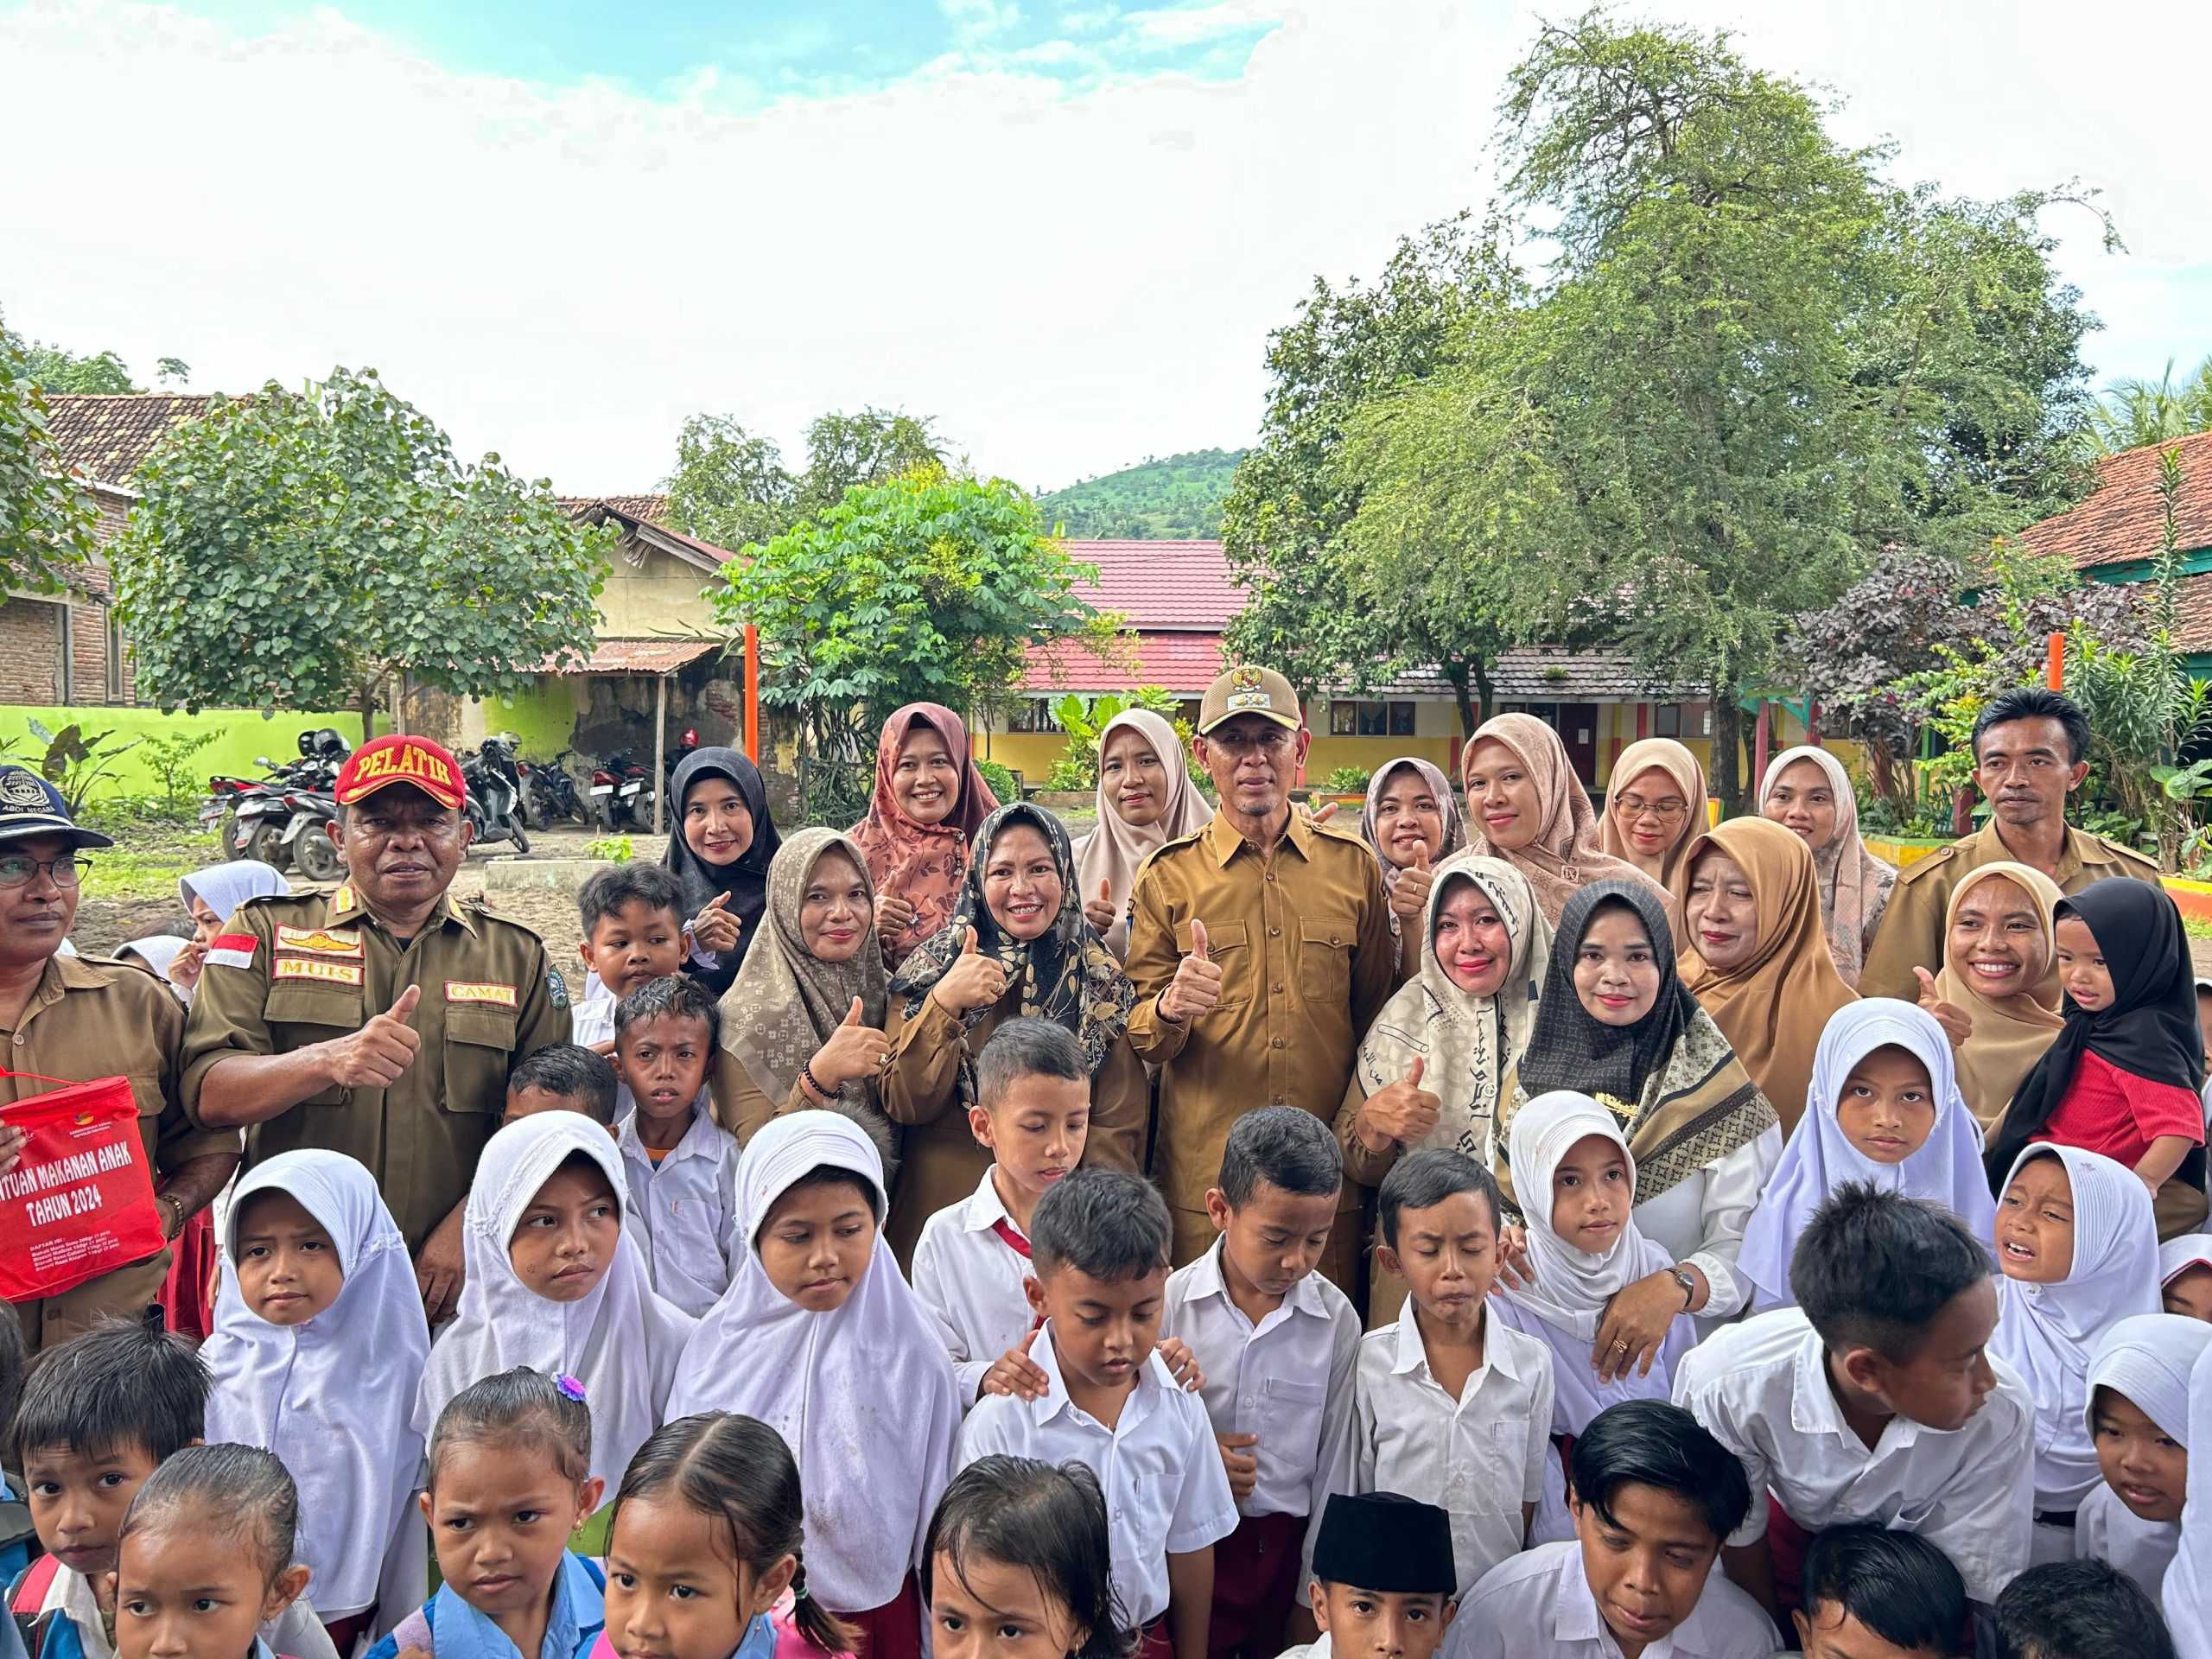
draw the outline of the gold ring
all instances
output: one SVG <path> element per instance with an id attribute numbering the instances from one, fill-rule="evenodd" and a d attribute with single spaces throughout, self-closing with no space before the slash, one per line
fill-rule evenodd
<path id="1" fill-rule="evenodd" d="M 1617 1339 L 1611 1346 L 1611 1351 L 1624 1351 L 1628 1346 L 1625 1339 Z"/>

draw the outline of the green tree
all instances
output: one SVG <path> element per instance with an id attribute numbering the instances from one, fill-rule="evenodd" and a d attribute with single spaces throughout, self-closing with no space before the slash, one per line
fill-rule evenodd
<path id="1" fill-rule="evenodd" d="M 797 474 L 787 469 L 773 441 L 749 432 L 730 416 L 698 414 L 687 420 L 679 435 L 677 469 L 662 481 L 672 524 L 686 533 L 730 550 L 770 539 L 835 505 L 855 486 L 883 482 L 917 466 L 943 463 L 942 448 L 927 419 L 868 408 L 854 416 L 834 412 L 817 417 L 808 429 L 808 466 Z"/>
<path id="2" fill-rule="evenodd" d="M 91 501 L 68 477 L 48 429 L 48 404 L 16 340 L 0 327 L 0 582 L 9 588 L 48 592 L 59 591 L 69 572 L 89 563 L 93 555 L 95 513 Z"/>
<path id="3" fill-rule="evenodd" d="M 899 704 L 932 700 L 964 711 L 1006 694 L 1020 679 L 1030 645 L 1071 637 L 1109 647 L 1116 619 L 1098 614 L 1077 594 L 1077 582 L 1096 579 L 1096 569 L 1075 563 L 1047 534 L 1033 501 L 1015 486 L 921 465 L 884 482 L 851 486 L 837 504 L 762 544 L 751 545 L 722 569 L 728 587 L 713 599 L 718 620 L 733 630 L 748 622 L 760 627 L 762 700 L 799 715 L 817 756 L 849 760 L 870 751 L 874 728 Z"/>
<path id="4" fill-rule="evenodd" d="M 2125 377 L 2112 383 L 2091 408 L 2081 437 L 2089 454 L 2101 455 L 2158 443 L 2212 429 L 2212 356 L 2208 356 L 2183 381 L 2176 385 L 2174 360 L 2169 359 L 2158 381 Z"/>
<path id="5" fill-rule="evenodd" d="M 29 378 L 52 394 L 131 394 L 143 392 L 147 389 L 134 383 L 125 362 L 111 349 L 89 354 L 77 354 L 62 346 L 41 341 L 29 341 L 0 326 L 0 351 L 11 347 L 22 358 Z M 163 385 L 174 379 L 181 385 L 189 379 L 189 366 L 173 356 L 157 359 L 157 375 Z"/>
<path id="6" fill-rule="evenodd" d="M 548 482 L 518 480 L 490 454 L 474 466 L 459 461 L 442 430 L 367 371 L 340 370 L 300 393 L 271 383 L 243 403 L 215 399 L 206 418 L 173 430 L 140 469 L 141 501 L 113 549 L 118 614 L 132 643 L 140 690 L 165 707 L 246 706 L 319 709 L 357 703 L 367 721 L 396 676 L 467 697 L 519 691 L 550 662 L 575 662 L 594 637 L 597 594 L 613 532 L 577 524 L 555 501 Z"/>

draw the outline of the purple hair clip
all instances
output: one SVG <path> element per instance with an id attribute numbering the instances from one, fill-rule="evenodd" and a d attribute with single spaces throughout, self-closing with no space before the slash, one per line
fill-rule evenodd
<path id="1" fill-rule="evenodd" d="M 557 1389 L 568 1399 L 581 1403 L 586 1402 L 586 1391 L 582 1382 L 572 1375 L 563 1373 L 556 1375 L 553 1380 Z"/>

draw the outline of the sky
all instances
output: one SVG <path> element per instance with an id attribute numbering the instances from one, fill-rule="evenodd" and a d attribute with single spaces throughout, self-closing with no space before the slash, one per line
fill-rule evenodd
<path id="1" fill-rule="evenodd" d="M 187 360 L 194 390 L 238 391 L 367 365 L 446 427 L 464 455 L 490 451 L 569 494 L 650 490 L 668 471 L 687 414 L 726 413 L 798 455 L 812 416 L 870 404 L 925 415 L 976 468 L 1045 488 L 1177 451 L 1250 442 L 1264 403 L 1266 342 L 1313 284 L 1375 272 L 1400 236 L 1487 199 L 1487 147 L 1501 80 L 1550 9 L 1484 0 L 0 0 L 0 310 L 16 330 L 80 351 L 114 348 L 149 382 L 158 356 Z M 1984 197 L 2076 179 L 2103 192 L 2127 249 L 2107 253 L 2088 212 L 2051 209 L 2063 269 L 2106 326 L 2084 346 L 2099 379 L 2190 367 L 2212 347 L 2212 192 L 2203 191 L 2195 105 L 2156 65 L 2202 63 L 2212 51 L 2212 5 L 2154 0 L 2111 14 L 2038 0 L 1653 0 L 1627 14 L 1733 31 L 1751 61 L 1828 89 L 1840 137 L 1896 143 L 1892 175 Z"/>

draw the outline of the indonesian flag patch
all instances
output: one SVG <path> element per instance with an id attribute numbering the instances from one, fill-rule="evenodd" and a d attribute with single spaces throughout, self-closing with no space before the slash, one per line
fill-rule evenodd
<path id="1" fill-rule="evenodd" d="M 258 941 L 251 933 L 239 934 L 219 934 L 211 943 L 205 959 L 207 963 L 241 968 L 252 967 Z"/>

